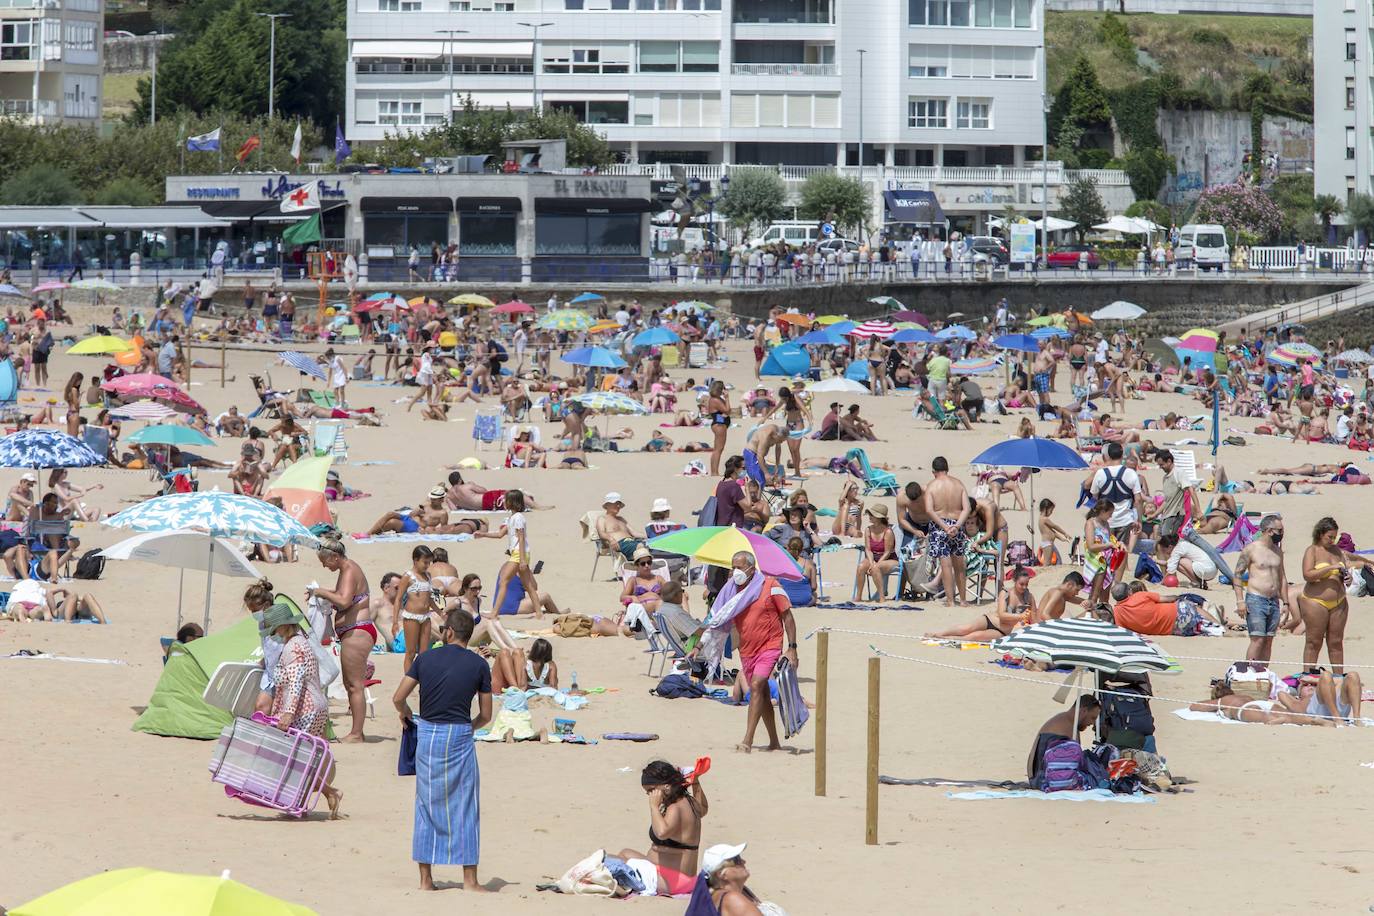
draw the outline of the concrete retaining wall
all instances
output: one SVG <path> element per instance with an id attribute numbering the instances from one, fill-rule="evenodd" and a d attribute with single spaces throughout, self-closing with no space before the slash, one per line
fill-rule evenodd
<path id="1" fill-rule="evenodd" d="M 1177 173 L 1168 179 L 1162 193 L 1163 199 L 1170 204 L 1186 204 L 1196 199 L 1205 187 L 1237 181 L 1244 167 L 1243 157 L 1251 148 L 1250 116 L 1247 112 L 1224 111 L 1178 111 L 1160 109 L 1156 123 L 1165 148 L 1177 160 Z M 1312 124 L 1284 117 L 1266 118 L 1263 129 L 1263 148 L 1266 153 L 1275 153 L 1286 163 L 1310 163 L 1314 155 L 1314 128 Z"/>
<path id="2" fill-rule="evenodd" d="M 107 38 L 104 42 L 104 73 L 122 73 L 146 71 L 151 70 L 154 58 L 154 49 L 171 38 L 171 35 L 142 35 L 129 38 Z"/>

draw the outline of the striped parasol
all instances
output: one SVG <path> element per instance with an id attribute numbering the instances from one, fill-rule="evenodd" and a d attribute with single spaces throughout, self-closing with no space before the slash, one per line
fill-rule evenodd
<path id="1" fill-rule="evenodd" d="M 1155 645 L 1148 643 L 1135 633 L 1104 621 L 1092 619 L 1056 619 L 1036 624 L 994 641 L 990 646 L 995 653 L 1006 654 L 1052 665 L 1066 665 L 1111 673 L 1128 672 L 1163 672 L 1173 667 L 1173 663 Z"/>
<path id="2" fill-rule="evenodd" d="M 579 309 L 564 308 L 551 311 L 542 316 L 536 323 L 537 327 L 547 329 L 570 331 L 585 331 L 592 327 L 593 321 L 588 313 Z"/>
<path id="3" fill-rule="evenodd" d="M 1322 362 L 1319 352 L 1308 346 L 1306 350 L 1296 349 L 1306 345 L 1298 344 L 1291 344 L 1278 347 L 1268 353 L 1264 359 L 1269 363 L 1291 369 L 1296 368 L 1304 363 L 1311 362 L 1320 369 Z"/>
<path id="4" fill-rule="evenodd" d="M 848 333 L 855 338 L 876 338 L 887 339 L 894 335 L 897 329 L 890 322 L 874 319 L 863 322 Z"/>
<path id="5" fill-rule="evenodd" d="M 609 414 L 619 414 L 646 415 L 650 412 L 645 405 L 623 394 L 616 392 L 593 392 L 574 396 L 571 400 L 594 410 Z"/>
<path id="6" fill-rule="evenodd" d="M 137 420 L 158 421 L 177 415 L 176 411 L 160 402 L 152 400 L 142 400 L 110 409 L 110 414 L 112 418 L 123 420 Z"/>
<path id="7" fill-rule="evenodd" d="M 320 363 L 308 355 L 295 351 L 285 351 L 279 355 L 279 361 L 305 375 L 324 380 L 327 376 L 325 369 Z"/>
<path id="8" fill-rule="evenodd" d="M 1194 328 L 1181 336 L 1178 346 L 1187 349 L 1214 353 L 1217 349 L 1219 337 L 1218 333 L 1209 329 L 1201 328 Z"/>

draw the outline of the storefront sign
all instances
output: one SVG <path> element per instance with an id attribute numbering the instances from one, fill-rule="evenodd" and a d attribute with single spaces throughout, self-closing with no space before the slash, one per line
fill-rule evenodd
<path id="1" fill-rule="evenodd" d="M 1017 203 L 1015 191 L 1012 187 L 1004 186 L 997 187 L 965 188 L 944 186 L 936 189 L 942 203 L 949 205 L 1000 207 L 1004 205 Z"/>
<path id="2" fill-rule="evenodd" d="M 185 192 L 187 199 L 238 199 L 240 195 L 240 189 L 236 187 L 188 187 Z"/>
<path id="3" fill-rule="evenodd" d="M 303 186 L 307 182 L 291 182 L 282 174 L 275 182 L 270 179 L 260 189 L 260 195 L 265 199 L 280 200 L 292 191 Z M 341 181 L 329 182 L 321 180 L 319 184 L 320 198 L 337 199 L 342 199 L 346 196 Z"/>
<path id="4" fill-rule="evenodd" d="M 565 179 L 555 179 L 553 183 L 553 192 L 555 196 L 568 197 L 624 197 L 629 195 L 628 180 L 584 177 Z"/>

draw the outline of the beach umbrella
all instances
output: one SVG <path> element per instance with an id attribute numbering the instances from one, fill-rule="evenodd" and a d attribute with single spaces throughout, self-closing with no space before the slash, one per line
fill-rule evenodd
<path id="1" fill-rule="evenodd" d="M 795 312 L 785 312 L 778 315 L 774 320 L 779 323 L 794 325 L 798 327 L 809 328 L 814 322 L 814 318 Z"/>
<path id="2" fill-rule="evenodd" d="M 134 349 L 130 342 L 116 336 L 102 335 L 97 335 L 79 341 L 66 351 L 70 355 L 105 355 L 130 351 Z"/>
<path id="3" fill-rule="evenodd" d="M 593 321 L 588 313 L 579 309 L 565 308 L 551 311 L 542 316 L 536 323 L 537 327 L 547 329 L 570 331 L 586 331 L 593 325 Z"/>
<path id="4" fill-rule="evenodd" d="M 142 400 L 110 409 L 110 417 L 125 420 L 136 420 L 159 421 L 176 415 L 176 411 L 159 402 L 151 400 Z"/>
<path id="5" fill-rule="evenodd" d="M 793 377 L 809 372 L 811 365 L 810 356 L 802 346 L 794 342 L 789 342 L 770 349 L 758 373 L 762 377 Z"/>
<path id="6" fill-rule="evenodd" d="M 621 368 L 628 365 L 620 356 L 610 349 L 593 346 L 572 349 L 560 357 L 563 361 L 573 365 L 601 368 Z"/>
<path id="7" fill-rule="evenodd" d="M 1074 221 L 1051 216 L 1044 219 L 1031 221 L 1031 225 L 1038 231 L 1045 229 L 1050 232 L 1059 232 L 1074 228 L 1079 224 Z"/>
<path id="8" fill-rule="evenodd" d="M 10 916 L 96 916 L 100 914 L 138 914 L 142 916 L 315 916 L 315 912 L 307 907 L 286 902 L 229 879 L 227 870 L 219 877 L 173 873 L 144 868 L 126 868 L 105 872 L 77 881 L 9 910 Z"/>
<path id="9" fill-rule="evenodd" d="M 1037 340 L 1060 338 L 1066 339 L 1070 338 L 1074 335 L 1064 328 L 1055 326 L 1042 326 L 1031 332 L 1030 336 Z"/>
<path id="10" fill-rule="evenodd" d="M 659 346 L 678 343 L 681 339 L 678 334 L 664 327 L 654 327 L 641 332 L 632 339 L 632 346 L 639 347 Z"/>
<path id="11" fill-rule="evenodd" d="M 1029 334 L 1007 334 L 998 337 L 993 341 L 993 345 L 1001 349 L 1032 353 L 1038 352 L 1040 348 L 1040 340 Z"/>
<path id="12" fill-rule="evenodd" d="M 479 294 L 471 293 L 455 296 L 448 300 L 448 305 L 453 305 L 466 306 L 480 308 L 491 308 L 496 305 L 492 300 Z"/>
<path id="13" fill-rule="evenodd" d="M 123 399 L 150 398 L 165 402 L 175 408 L 196 413 L 205 413 L 204 408 L 191 398 L 172 380 L 154 373 L 137 373 L 132 375 L 120 376 L 102 384 L 102 389 Z"/>
<path id="14" fill-rule="evenodd" d="M 645 545 L 651 549 L 691 557 L 699 562 L 718 567 L 730 568 L 735 554 L 743 550 L 751 554 L 759 571 L 769 576 L 797 580 L 805 576 L 785 550 L 773 541 L 761 535 L 731 526 L 705 526 L 680 530 L 648 540 Z"/>
<path id="15" fill-rule="evenodd" d="M 1357 349 L 1350 349 L 1340 353 L 1335 357 L 1336 361 L 1352 364 L 1363 364 L 1374 363 L 1374 356 L 1366 351 Z"/>
<path id="16" fill-rule="evenodd" d="M 1039 316 L 1028 321 L 1027 326 L 1034 328 L 1039 328 L 1051 326 L 1057 326 L 1062 327 L 1066 324 L 1066 320 L 1063 314 L 1055 314 Z"/>
<path id="17" fill-rule="evenodd" d="M 823 327 L 833 326 L 842 323 L 847 323 L 853 325 L 846 317 L 837 315 L 824 315 L 816 318 L 815 321 Z"/>
<path id="18" fill-rule="evenodd" d="M 1113 674 L 1124 672 L 1163 672 L 1171 669 L 1175 664 L 1153 644 L 1145 641 L 1137 634 L 1108 622 L 1089 618 L 1060 618 L 1032 625 L 992 642 L 991 647 L 994 653 L 1033 660 L 1052 666 L 1065 665 Z"/>
<path id="19" fill-rule="evenodd" d="M 843 346 L 846 342 L 843 335 L 836 333 L 832 328 L 822 328 L 806 333 L 791 342 L 800 346 Z"/>
<path id="20" fill-rule="evenodd" d="M 938 338 L 927 330 L 919 328 L 906 328 L 897 331 L 889 340 L 890 343 L 932 343 L 938 341 Z"/>
<path id="21" fill-rule="evenodd" d="M 493 314 L 525 314 L 534 312 L 534 308 L 528 304 L 518 299 L 514 299 L 500 304 L 494 307 Z"/>
<path id="22" fill-rule="evenodd" d="M 188 446 L 210 447 L 215 444 L 213 440 L 198 430 L 188 426 L 169 424 L 147 426 L 137 431 L 127 438 L 129 442 L 141 445 Z"/>
<path id="23" fill-rule="evenodd" d="M 1097 320 L 1116 321 L 1131 321 L 1147 313 L 1145 309 L 1133 303 L 1121 300 L 1117 300 L 1091 313 L 1091 317 Z"/>
<path id="24" fill-rule="evenodd" d="M 569 305 L 604 301 L 605 297 L 599 294 L 592 292 L 584 292 L 570 300 Z"/>
<path id="25" fill-rule="evenodd" d="M 1031 469 L 1033 473 L 1029 476 L 1030 507 L 1037 506 L 1034 495 L 1034 472 L 1047 469 L 1070 470 L 1081 470 L 1089 467 L 1076 450 L 1054 440 L 1033 436 L 1006 440 L 987 449 L 972 459 L 970 464 L 994 467 L 1023 467 Z"/>
<path id="26" fill-rule="evenodd" d="M 903 309 L 895 312 L 888 317 L 895 322 L 912 322 L 928 329 L 931 323 L 930 319 L 923 313 L 916 311 Z"/>
<path id="27" fill-rule="evenodd" d="M 33 293 L 42 293 L 70 288 L 69 284 L 61 281 L 54 280 L 50 280 L 39 284 L 31 289 Z"/>
<path id="28" fill-rule="evenodd" d="M 582 404 L 590 409 L 609 414 L 646 415 L 650 412 L 646 405 L 628 396 L 618 392 L 592 392 L 573 396 L 570 400 Z"/>
<path id="29" fill-rule="evenodd" d="M 951 373 L 963 375 L 986 374 L 994 372 L 1001 366 L 1000 358 L 975 356 L 976 357 L 967 357 L 953 362 L 950 369 Z"/>
<path id="30" fill-rule="evenodd" d="M 883 295 L 868 298 L 869 302 L 883 307 L 895 310 L 905 309 L 905 305 L 899 300 L 891 296 Z"/>
<path id="31" fill-rule="evenodd" d="M 310 547 L 318 546 L 318 539 L 296 519 L 270 503 L 248 496 L 211 490 L 191 493 L 175 493 L 157 497 L 124 510 L 103 520 L 103 524 L 115 528 L 125 528 L 140 532 L 196 531 L 209 535 L 207 542 L 207 570 L 216 562 L 214 555 L 219 538 L 234 538 L 280 547 L 292 544 Z M 209 611 L 213 577 L 207 574 L 205 631 L 210 629 Z"/>
<path id="32" fill-rule="evenodd" d="M 1266 362 L 1290 369 L 1296 368 L 1307 362 L 1312 362 L 1319 367 L 1323 364 L 1321 359 L 1306 352 L 1295 351 L 1292 347 L 1297 345 L 1285 345 L 1276 348 L 1265 355 Z M 1181 354 L 1187 353 L 1181 348 L 1175 348 Z M 1194 358 L 1194 365 L 1199 361 Z"/>
<path id="33" fill-rule="evenodd" d="M 1203 328 L 1195 328 L 1182 334 L 1176 346 L 1188 349 L 1214 353 L 1218 347 L 1219 335 L 1214 331 Z"/>
<path id="34" fill-rule="evenodd" d="M 182 606 L 185 569 L 190 569 L 237 578 L 261 579 L 262 575 L 246 556 L 229 540 L 219 539 L 212 553 L 209 544 L 210 536 L 197 531 L 168 531 L 137 534 L 101 551 L 102 558 L 113 560 L 136 560 L 179 569 L 178 609 L 177 626 L 179 630 L 183 619 Z M 207 605 L 205 615 L 208 620 L 209 610 Z"/>
<path id="35" fill-rule="evenodd" d="M 0 297 L 6 297 L 31 298 L 29 294 L 10 284 L 0 284 Z"/>
<path id="36" fill-rule="evenodd" d="M 297 351 L 286 351 L 279 354 L 278 359 L 280 363 L 295 369 L 302 374 L 323 380 L 327 378 L 326 369 L 315 358 Z"/>
<path id="37" fill-rule="evenodd" d="M 264 498 L 281 497 L 284 511 L 303 525 L 308 527 L 321 524 L 330 524 L 332 519 L 325 495 L 328 475 L 333 459 L 332 454 L 301 459 L 289 466 L 270 483 Z"/>
<path id="38" fill-rule="evenodd" d="M 1291 355 L 1300 359 L 1315 359 L 1320 360 L 1324 357 L 1324 353 L 1310 343 L 1302 342 L 1290 342 L 1280 345 L 1277 349 L 1282 350 Z"/>
<path id="39" fill-rule="evenodd" d="M 0 438 L 0 467 L 40 469 L 86 467 L 106 464 L 106 458 L 93 451 L 81 440 L 56 430 L 37 428 L 30 428 Z"/>
<path id="40" fill-rule="evenodd" d="M 683 311 L 694 310 L 700 312 L 706 312 L 715 310 L 715 307 L 705 302 L 698 300 L 689 300 L 676 303 L 668 307 L 666 311 Z"/>
<path id="41" fill-rule="evenodd" d="M 841 321 L 822 326 L 837 334 L 843 335 L 847 335 L 858 327 L 858 323 L 846 319 Z"/>
<path id="42" fill-rule="evenodd" d="M 372 293 L 365 297 L 362 301 L 370 301 L 387 300 L 395 298 L 400 298 L 390 291 L 377 291 L 379 292 Z"/>
<path id="43" fill-rule="evenodd" d="M 120 291 L 121 287 L 103 278 L 94 278 L 92 279 L 84 279 L 76 281 L 70 285 L 71 288 L 97 291 Z"/>
<path id="44" fill-rule="evenodd" d="M 622 330 L 622 326 L 618 322 L 613 319 L 607 319 L 596 322 L 586 329 L 586 332 L 590 334 L 599 334 Z"/>
<path id="45" fill-rule="evenodd" d="M 364 314 L 375 311 L 393 312 L 411 309 L 410 303 L 400 297 L 388 294 L 381 298 L 368 299 L 358 303 L 353 310 L 357 313 Z"/>
<path id="46" fill-rule="evenodd" d="M 877 338 L 886 339 L 894 335 L 897 329 L 890 322 L 874 319 L 864 322 L 848 332 L 849 336 L 862 339 Z"/>
<path id="47" fill-rule="evenodd" d="M 822 381 L 812 382 L 805 387 L 809 391 L 820 393 L 841 393 L 864 394 L 870 393 L 868 388 L 864 384 L 842 377 L 832 377 Z"/>
<path id="48" fill-rule="evenodd" d="M 956 324 L 945 328 L 937 332 L 935 336 L 941 340 L 957 339 L 972 340 L 977 340 L 977 333 L 965 326 Z"/>

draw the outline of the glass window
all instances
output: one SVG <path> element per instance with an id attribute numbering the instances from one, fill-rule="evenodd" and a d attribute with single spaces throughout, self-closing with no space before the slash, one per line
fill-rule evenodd
<path id="1" fill-rule="evenodd" d="M 679 43 L 670 41 L 640 41 L 639 46 L 639 72 L 676 72 L 678 68 Z"/>
<path id="2" fill-rule="evenodd" d="M 922 25 L 926 24 L 926 0 L 909 0 L 909 25 Z"/>
<path id="3" fill-rule="evenodd" d="M 709 41 L 684 41 L 682 45 L 682 72 L 717 72 L 719 68 L 719 42 Z"/>
<path id="4" fill-rule="evenodd" d="M 909 99 L 909 126 L 915 128 L 948 128 L 947 108 L 948 102 L 944 99 Z"/>
<path id="5" fill-rule="evenodd" d="M 927 13 L 927 24 L 934 26 L 945 26 L 949 24 L 948 15 L 949 10 L 948 5 L 948 0 L 928 0 Z"/>
<path id="6" fill-rule="evenodd" d="M 991 27 L 992 23 L 992 14 L 993 0 L 974 0 L 974 26 L 984 28 Z"/>
<path id="7" fill-rule="evenodd" d="M 586 124 L 629 124 L 629 105 L 628 100 L 591 100 L 586 103 L 587 111 Z"/>
<path id="8" fill-rule="evenodd" d="M 1014 27 L 1019 28 L 1031 28 L 1033 15 L 1033 0 L 1014 0 Z"/>
<path id="9" fill-rule="evenodd" d="M 964 129 L 990 129 L 990 119 L 991 99 L 960 99 L 957 104 L 956 119 L 956 127 Z"/>
<path id="10" fill-rule="evenodd" d="M 460 227 L 459 236 L 460 255 L 469 256 L 514 256 L 516 252 L 516 242 L 517 220 L 515 214 L 486 214 L 464 213 L 459 216 Z"/>
<path id="11" fill-rule="evenodd" d="M 536 255 L 578 255 L 586 253 L 586 220 L 584 216 L 559 214 L 539 214 L 536 220 Z"/>
<path id="12" fill-rule="evenodd" d="M 404 246 L 406 237 L 406 216 L 367 216 L 364 221 L 364 244 L 368 246 L 391 246 L 395 248 Z"/>
<path id="13" fill-rule="evenodd" d="M 586 217 L 587 254 L 602 255 L 636 256 L 640 254 L 641 228 L 641 217 L 637 214 L 612 214 L 608 215 L 590 215 Z"/>
<path id="14" fill-rule="evenodd" d="M 0 60 L 31 60 L 31 48 L 33 41 L 33 28 L 31 22 L 16 22 L 0 24 Z"/>
<path id="15" fill-rule="evenodd" d="M 944 78 L 949 76 L 950 45 L 911 45 L 909 53 L 909 76 L 915 78 Z"/>
<path id="16" fill-rule="evenodd" d="M 993 21 L 994 28 L 1008 28 L 1012 27 L 1012 0 L 994 0 Z"/>
<path id="17" fill-rule="evenodd" d="M 950 26 L 960 26 L 967 27 L 970 23 L 970 0 L 950 0 L 949 19 Z"/>

